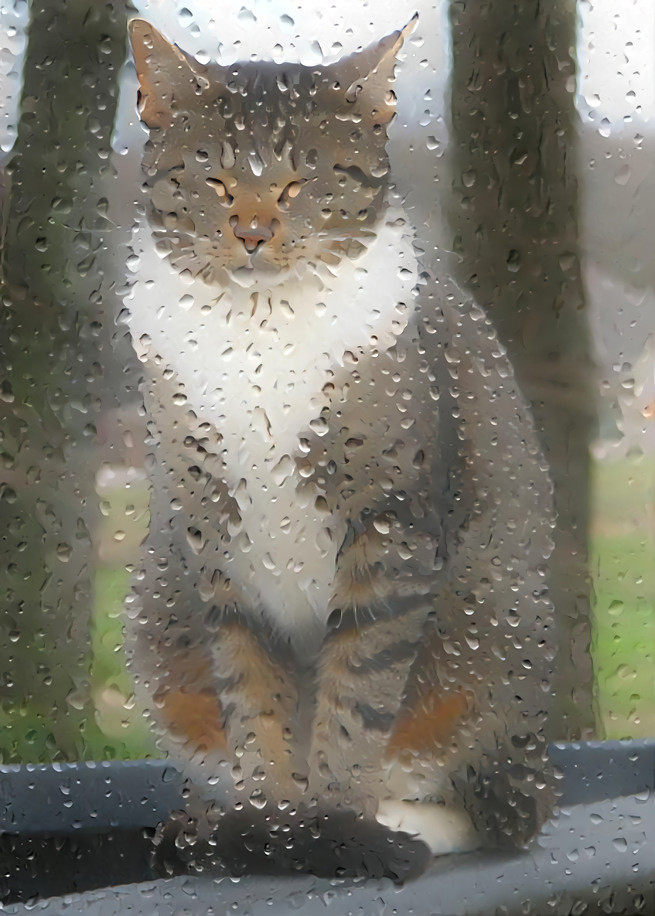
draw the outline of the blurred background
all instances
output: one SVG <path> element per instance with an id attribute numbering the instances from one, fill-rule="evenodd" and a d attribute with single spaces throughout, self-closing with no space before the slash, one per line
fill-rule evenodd
<path id="1" fill-rule="evenodd" d="M 558 711 L 550 737 L 654 737 L 655 725 L 655 262 L 652 253 L 655 205 L 655 8 L 650 0 L 586 0 L 554 0 L 549 4 L 455 0 L 321 4 L 312 0 L 223 0 L 217 16 L 214 0 L 31 0 L 0 0 L 0 127 L 2 283 L 0 334 L 0 758 L 4 763 L 142 756 L 157 753 L 140 710 L 134 704 L 122 649 L 122 613 L 148 521 L 145 422 L 138 391 L 139 369 L 126 333 L 122 298 L 135 265 L 128 245 L 139 213 L 139 162 L 145 134 L 135 114 L 136 80 L 127 56 L 126 21 L 139 13 L 200 59 L 333 60 L 400 27 L 419 9 L 419 26 L 401 54 L 397 80 L 398 116 L 391 129 L 391 165 L 430 268 L 448 273 L 490 313 L 533 408 L 553 477 L 558 518 L 550 585 L 565 636 L 557 668 Z"/>

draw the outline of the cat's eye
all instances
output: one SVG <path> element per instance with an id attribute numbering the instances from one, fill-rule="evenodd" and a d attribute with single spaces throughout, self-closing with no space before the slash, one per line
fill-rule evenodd
<path id="1" fill-rule="evenodd" d="M 234 200 L 233 196 L 229 194 L 228 190 L 224 182 L 219 179 L 211 178 L 206 178 L 205 180 L 207 185 L 215 191 L 218 197 L 220 202 L 226 206 L 231 206 Z"/>
<path id="2" fill-rule="evenodd" d="M 299 194 L 306 180 L 295 180 L 288 183 L 283 190 L 278 199 L 278 204 L 284 208 L 288 207 L 291 200 L 295 199 Z"/>

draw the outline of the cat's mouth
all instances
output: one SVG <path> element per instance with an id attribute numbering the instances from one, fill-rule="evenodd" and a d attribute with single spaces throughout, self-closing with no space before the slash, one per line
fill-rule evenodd
<path id="1" fill-rule="evenodd" d="M 177 232 L 174 237 L 157 226 L 152 230 L 162 256 L 167 257 L 176 269 L 189 272 L 209 284 L 232 282 L 245 289 L 277 287 L 290 279 L 304 280 L 310 275 L 316 276 L 323 282 L 333 276 L 343 262 L 357 261 L 366 251 L 377 234 L 369 229 L 355 234 L 341 231 L 328 231 L 309 239 L 287 251 L 272 250 L 268 245 L 259 246 L 256 251 L 232 250 L 216 239 L 200 238 L 189 232 Z"/>
<path id="2" fill-rule="evenodd" d="M 235 268 L 228 268 L 229 274 L 238 285 L 244 288 L 249 288 L 262 284 L 268 286 L 281 284 L 289 276 L 291 269 L 289 265 L 284 266 L 264 261 L 257 262 L 254 258 L 249 258 L 247 263 Z"/>
<path id="3" fill-rule="evenodd" d="M 371 233 L 361 240 L 346 237 L 342 239 L 330 239 L 328 245 L 323 240 L 317 251 L 305 252 L 303 257 L 297 257 L 284 263 L 268 260 L 259 251 L 248 257 L 247 263 L 232 267 L 227 264 L 226 269 L 233 281 L 243 288 L 249 289 L 257 286 L 274 287 L 280 285 L 290 278 L 302 279 L 311 274 L 326 280 L 326 276 L 332 275 L 343 261 L 356 261 L 367 251 L 368 245 L 375 235 Z"/>

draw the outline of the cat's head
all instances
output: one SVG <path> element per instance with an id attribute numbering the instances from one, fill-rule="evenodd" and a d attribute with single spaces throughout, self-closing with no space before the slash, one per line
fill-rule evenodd
<path id="1" fill-rule="evenodd" d="M 331 65 L 313 67 L 265 62 L 241 62 L 230 66 L 202 65 L 170 42 L 144 20 L 131 20 L 130 33 L 140 87 L 138 111 L 151 133 L 144 161 L 150 224 L 160 247 L 178 269 L 212 282 L 224 280 L 226 270 L 237 278 L 266 272 L 272 281 L 302 266 L 322 262 L 335 266 L 342 257 L 359 254 L 384 214 L 389 165 L 386 150 L 387 126 L 393 117 L 395 98 L 392 88 L 396 53 L 415 24 L 416 16 L 407 26 L 365 49 Z"/>

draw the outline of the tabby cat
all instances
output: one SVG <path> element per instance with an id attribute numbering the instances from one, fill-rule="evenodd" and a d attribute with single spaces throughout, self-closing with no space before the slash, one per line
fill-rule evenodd
<path id="1" fill-rule="evenodd" d="M 129 28 L 140 87 L 139 114 L 150 132 L 143 163 L 146 222 L 133 237 L 139 269 L 129 295 L 131 337 L 142 364 L 151 438 L 151 523 L 127 624 L 127 640 L 138 691 L 158 726 L 162 746 L 180 763 L 189 781 L 189 805 L 160 835 L 189 867 L 294 868 L 331 874 L 363 871 L 403 877 L 428 847 L 434 855 L 530 840 L 552 809 L 554 793 L 543 737 L 556 635 L 544 580 L 551 522 L 551 486 L 528 413 L 493 331 L 479 310 L 432 277 L 414 247 L 409 218 L 390 181 L 386 131 L 394 115 L 393 77 L 397 53 L 415 22 L 335 64 L 315 66 L 261 62 L 201 65 L 139 18 Z"/>

